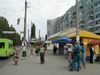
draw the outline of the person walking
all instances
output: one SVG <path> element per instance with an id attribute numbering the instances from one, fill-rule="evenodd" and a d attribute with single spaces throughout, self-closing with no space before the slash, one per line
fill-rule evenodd
<path id="1" fill-rule="evenodd" d="M 22 57 L 26 57 L 27 56 L 26 49 L 26 42 L 24 40 L 22 43 L 23 50 L 22 51 Z"/>
<path id="2" fill-rule="evenodd" d="M 54 44 L 53 51 L 54 55 L 56 55 L 57 49 L 57 48 Z"/>
<path id="3" fill-rule="evenodd" d="M 66 43 L 64 46 L 64 55 L 67 55 L 67 49 L 68 47 Z"/>
<path id="4" fill-rule="evenodd" d="M 34 46 L 31 46 L 30 51 L 31 58 L 34 54 L 34 50 L 35 50 Z"/>
<path id="5" fill-rule="evenodd" d="M 76 71 L 80 71 L 80 52 L 82 48 L 78 43 L 76 43 L 74 49 L 73 53 L 74 51 L 73 61 L 72 59 L 72 63 L 73 71 L 75 68 Z M 77 67 L 76 65 L 77 63 Z"/>
<path id="6" fill-rule="evenodd" d="M 40 47 L 38 45 L 37 48 L 35 50 L 36 55 L 38 56 L 40 49 Z"/>
<path id="7" fill-rule="evenodd" d="M 90 63 L 94 64 L 93 63 L 93 59 L 94 53 L 94 49 L 92 45 L 89 46 L 90 52 Z"/>
<path id="8" fill-rule="evenodd" d="M 18 49 L 15 48 L 14 57 L 13 55 L 14 64 L 17 65 L 18 65 L 19 57 L 19 53 Z"/>
<path id="9" fill-rule="evenodd" d="M 45 57 L 44 59 L 45 55 L 45 48 L 42 46 L 41 45 L 40 52 L 40 62 L 41 64 L 45 63 Z"/>
<path id="10" fill-rule="evenodd" d="M 67 58 L 68 56 L 68 61 L 69 63 L 72 59 L 73 48 L 72 44 L 69 44 L 68 47 L 68 51 L 67 49 L 68 55 Z"/>
<path id="11" fill-rule="evenodd" d="M 69 43 L 67 53 L 69 54 L 67 56 L 69 64 L 68 67 L 69 70 L 72 71 L 72 60 L 73 48 L 72 44 L 70 44 Z"/>

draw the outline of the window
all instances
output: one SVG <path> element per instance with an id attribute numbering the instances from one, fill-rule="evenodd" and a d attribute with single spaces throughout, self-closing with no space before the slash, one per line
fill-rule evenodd
<path id="1" fill-rule="evenodd" d="M 90 14 L 94 14 L 93 10 L 92 10 L 88 13 Z"/>
<path id="2" fill-rule="evenodd" d="M 100 18 L 100 13 L 98 14 L 96 14 L 96 18 Z"/>
<path id="3" fill-rule="evenodd" d="M 5 43 L 0 42 L 0 48 L 4 48 L 5 47 Z"/>
<path id="4" fill-rule="evenodd" d="M 100 4 L 100 0 L 98 0 L 94 2 L 95 7 L 99 5 Z"/>
<path id="5" fill-rule="evenodd" d="M 90 28 L 90 31 L 94 31 L 94 28 Z"/>
<path id="6" fill-rule="evenodd" d="M 96 24 L 100 24 L 100 20 L 98 20 L 97 19 Z"/>
<path id="7" fill-rule="evenodd" d="M 91 14 L 88 18 L 89 20 L 93 20 L 94 18 Z"/>
<path id="8" fill-rule="evenodd" d="M 92 22 L 90 22 L 89 25 L 92 26 L 95 24 Z"/>
<path id="9" fill-rule="evenodd" d="M 100 26 L 99 26 L 94 29 L 99 30 L 100 30 Z"/>
<path id="10" fill-rule="evenodd" d="M 100 12 L 100 7 L 99 7 L 94 10 L 95 14 L 96 12 Z"/>
<path id="11" fill-rule="evenodd" d="M 93 0 L 90 1 L 93 2 Z"/>
<path id="12" fill-rule="evenodd" d="M 89 8 L 89 9 L 93 9 L 93 5 L 92 4 Z"/>
<path id="13" fill-rule="evenodd" d="M 81 23 L 79 24 L 84 24 L 84 20 L 83 20 L 79 22 Z"/>

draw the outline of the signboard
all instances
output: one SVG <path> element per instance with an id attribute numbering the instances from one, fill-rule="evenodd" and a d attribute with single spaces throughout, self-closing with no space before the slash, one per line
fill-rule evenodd
<path id="1" fill-rule="evenodd" d="M 37 42 L 37 39 L 35 38 L 31 38 L 31 43 L 33 43 Z"/>
<path id="2" fill-rule="evenodd" d="M 52 41 L 45 41 L 45 43 L 52 43 Z"/>
<path id="3" fill-rule="evenodd" d="M 2 31 L 4 35 L 5 34 L 15 34 L 17 32 L 13 31 Z"/>

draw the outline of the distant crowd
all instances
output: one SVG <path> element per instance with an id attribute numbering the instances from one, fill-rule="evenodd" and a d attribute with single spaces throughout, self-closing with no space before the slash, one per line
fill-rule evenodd
<path id="1" fill-rule="evenodd" d="M 67 58 L 69 63 L 68 66 L 68 70 L 73 71 L 73 70 L 80 71 L 81 68 L 83 68 L 81 67 L 86 68 L 86 48 L 85 48 L 83 43 L 79 44 L 78 43 L 70 44 L 72 43 L 68 43 L 64 44 L 64 56 L 65 54 Z M 46 50 L 46 45 L 44 44 L 39 44 L 41 45 L 29 46 L 31 47 L 30 51 L 30 55 L 33 56 L 34 54 L 34 53 L 38 56 L 39 54 L 40 58 L 40 63 L 43 64 L 45 63 L 45 52 L 47 49 Z M 27 50 L 26 52 L 28 45 L 27 47 L 27 43 L 25 42 L 26 41 L 22 42 L 22 57 L 26 57 L 27 55 Z M 94 49 L 92 45 L 89 45 L 90 53 L 90 58 L 89 59 L 90 63 L 93 63 Z M 19 53 L 18 49 L 15 48 L 14 59 L 15 65 L 17 65 L 19 60 Z M 58 46 L 57 48 L 56 45 L 54 45 L 53 50 L 54 55 L 56 55 L 58 50 Z"/>

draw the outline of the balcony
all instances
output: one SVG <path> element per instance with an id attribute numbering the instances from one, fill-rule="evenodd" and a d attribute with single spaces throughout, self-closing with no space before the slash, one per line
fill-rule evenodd
<path id="1" fill-rule="evenodd" d="M 96 6 L 93 8 L 95 9 L 97 8 L 100 7 L 100 4 Z"/>
<path id="2" fill-rule="evenodd" d="M 88 23 L 94 22 L 94 20 L 89 20 Z"/>
<path id="3" fill-rule="evenodd" d="M 96 35 L 97 34 L 100 34 L 100 30 L 95 30 Z"/>
<path id="4" fill-rule="evenodd" d="M 100 24 L 96 24 L 95 27 L 98 27 L 96 28 L 100 27 Z"/>
<path id="5" fill-rule="evenodd" d="M 95 21 L 100 20 L 100 17 L 99 17 L 95 19 Z"/>
<path id="6" fill-rule="evenodd" d="M 100 14 L 100 10 L 99 12 L 95 12 L 94 15 Z"/>
<path id="7" fill-rule="evenodd" d="M 80 27 L 84 27 L 84 24 L 80 24 Z"/>
<path id="8" fill-rule="evenodd" d="M 94 27 L 95 26 L 88 26 L 88 29 L 90 29 Z"/>
<path id="9" fill-rule="evenodd" d="M 100 34 L 100 24 L 99 24 L 95 26 L 95 33 Z"/>

